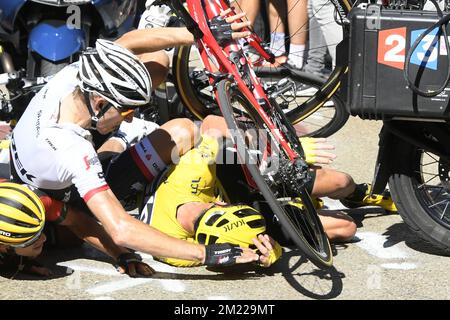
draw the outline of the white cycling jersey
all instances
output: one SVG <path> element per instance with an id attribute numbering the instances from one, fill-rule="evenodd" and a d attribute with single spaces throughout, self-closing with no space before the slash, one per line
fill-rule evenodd
<path id="1" fill-rule="evenodd" d="M 61 101 L 75 90 L 77 85 L 78 63 L 74 63 L 66 67 L 54 76 L 33 98 L 13 131 L 11 147 L 12 163 L 17 174 L 23 182 L 42 189 L 60 191 L 63 196 L 59 200 L 68 201 L 70 196 L 69 189 L 74 185 L 83 199 L 87 202 L 95 193 L 109 188 L 104 178 L 103 170 L 92 142 L 92 137 L 89 131 L 71 123 L 63 124 L 57 123 Z"/>

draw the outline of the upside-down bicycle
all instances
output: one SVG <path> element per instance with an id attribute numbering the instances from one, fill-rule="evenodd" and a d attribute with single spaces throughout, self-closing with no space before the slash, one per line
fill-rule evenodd
<path id="1" fill-rule="evenodd" d="M 330 87 L 324 86 L 326 80 L 316 75 L 274 64 L 270 67 L 257 67 L 253 68 L 266 92 L 270 92 L 284 112 L 291 123 L 298 124 L 297 134 L 303 136 L 326 137 L 331 135 L 340 129 L 346 122 L 349 115 L 341 98 Z M 183 46 L 175 48 L 174 53 L 172 71 L 175 85 L 180 99 L 184 106 L 198 119 L 202 119 L 209 114 L 220 114 L 220 110 L 214 97 L 214 93 L 203 68 L 200 55 L 195 46 Z M 254 31 L 251 38 L 268 48 Z M 253 50 L 253 56 L 259 57 L 260 61 L 265 59 L 257 50 Z M 248 46 L 251 51 L 252 46 Z"/>
<path id="2" fill-rule="evenodd" d="M 248 182 L 262 194 L 284 230 L 289 236 L 293 243 L 301 249 L 311 262 L 320 267 L 331 267 L 333 258 L 329 242 L 305 185 L 311 179 L 308 166 L 305 161 L 302 147 L 293 126 L 277 102 L 275 95 L 267 94 L 251 66 L 238 41 L 231 41 L 221 47 L 210 31 L 208 22 L 229 8 L 224 1 L 204 0 L 187 0 L 188 12 L 179 0 L 167 0 L 163 2 L 169 5 L 172 9 L 183 21 L 186 27 L 193 33 L 209 82 L 213 89 L 218 105 L 231 133 L 239 158 L 243 162 Z M 269 61 L 273 61 L 274 56 L 261 46 L 256 35 L 251 35 L 248 41 L 260 55 Z M 315 99 L 325 101 L 334 91 L 329 87 L 317 93 Z M 249 140 L 245 133 L 250 129 L 258 131 L 257 138 Z M 300 210 L 293 204 L 300 204 Z"/>

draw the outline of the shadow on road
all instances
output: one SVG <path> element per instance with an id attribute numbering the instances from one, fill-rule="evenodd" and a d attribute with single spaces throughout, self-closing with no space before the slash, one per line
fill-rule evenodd
<path id="1" fill-rule="evenodd" d="M 340 295 L 343 287 L 342 280 L 346 275 L 340 272 L 339 272 L 333 267 L 327 270 L 322 270 L 315 266 L 302 256 L 300 250 L 296 249 L 289 252 L 285 252 L 279 262 L 269 269 L 274 273 L 281 273 L 291 287 L 301 294 L 313 299 L 332 299 Z"/>
<path id="2" fill-rule="evenodd" d="M 151 279 L 172 280 L 172 279 L 179 280 L 198 280 L 221 281 L 230 281 L 235 280 L 246 281 L 250 281 L 257 280 L 265 276 L 258 273 L 253 270 L 253 272 L 230 272 L 214 274 L 187 274 L 164 272 L 159 271 L 150 277 Z M 213 270 L 209 271 L 218 272 Z"/>
<path id="3" fill-rule="evenodd" d="M 341 210 L 346 213 L 353 218 L 358 228 L 364 227 L 363 222 L 363 221 L 367 219 L 378 218 L 376 217 L 391 215 L 396 214 L 394 213 L 389 213 L 385 210 L 381 208 L 377 207 L 365 207 L 361 208 L 353 209 Z"/>
<path id="4" fill-rule="evenodd" d="M 387 236 L 387 240 L 384 244 L 384 247 L 390 247 L 395 245 L 401 242 L 405 242 L 408 247 L 414 250 L 424 253 L 433 255 L 446 256 L 450 255 L 444 251 L 437 248 L 432 245 L 424 240 L 420 238 L 413 232 L 409 228 L 404 222 L 394 224 L 387 228 L 387 231 L 384 232 L 383 235 Z"/>

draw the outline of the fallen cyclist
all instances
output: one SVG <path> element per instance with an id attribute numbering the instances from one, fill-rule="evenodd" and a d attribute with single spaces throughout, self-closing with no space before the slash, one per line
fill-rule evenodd
<path id="1" fill-rule="evenodd" d="M 201 142 L 194 148 L 183 155 L 178 163 L 171 166 L 159 179 L 155 180 L 149 190 L 150 197 L 140 213 L 139 219 L 161 231 L 176 238 L 203 244 L 230 243 L 256 250 L 260 255 L 259 265 L 269 267 L 281 256 L 282 250 L 279 242 L 285 245 L 291 244 L 274 219 L 267 205 L 258 210 L 250 206 L 256 202 L 245 187 L 246 181 L 240 165 L 226 163 L 221 165 L 216 165 L 216 160 L 220 151 L 222 138 L 230 135 L 223 118 L 215 116 L 207 116 L 201 126 Z M 316 166 L 312 169 L 314 178 L 308 188 L 313 197 L 324 196 L 339 199 L 351 198 L 355 206 L 378 205 L 391 210 L 395 209 L 392 199 L 375 195 L 371 197 L 358 194 L 358 186 L 348 174 Z M 332 242 L 343 242 L 350 241 L 356 232 L 356 226 L 351 217 L 340 211 L 332 210 L 319 210 L 319 216 L 328 237 Z M 318 164 L 328 164 L 336 156 L 328 151 L 333 148 L 323 139 L 309 139 L 303 139 L 307 162 Z M 195 266 L 200 264 L 192 261 L 156 257 L 160 260 L 175 266 Z M 299 213 L 302 208 L 298 204 Z"/>
<path id="2" fill-rule="evenodd" d="M 176 119 L 157 127 L 137 143 L 113 158 L 107 157 L 99 158 L 100 152 L 104 155 L 114 150 L 107 139 L 115 132 L 122 122 L 132 122 L 134 110 L 149 103 L 152 87 L 164 78 L 147 58 L 156 51 L 166 47 L 194 43 L 193 35 L 185 28 L 168 28 L 166 29 L 137 30 L 127 33 L 115 43 L 105 40 L 97 40 L 95 48 L 91 48 L 81 55 L 80 61 L 68 66 L 54 76 L 33 98 L 14 129 L 11 141 L 11 172 L 15 182 L 28 184 L 43 191 L 52 198 L 63 202 L 67 207 L 65 222 L 76 234 L 80 229 L 80 214 L 91 214 L 101 223 L 98 228 L 104 228 L 106 236 L 98 239 L 105 248 L 116 246 L 160 256 L 191 260 L 208 265 L 244 263 L 258 260 L 259 256 L 251 250 L 228 244 L 203 245 L 173 238 L 129 216 L 119 201 L 127 195 L 136 183 L 149 183 L 168 165 L 172 163 L 172 156 L 185 154 L 197 140 L 195 124 L 186 119 Z M 227 19 L 233 31 L 238 30 L 247 24 L 234 22 L 238 17 Z M 233 37 L 245 36 L 247 33 L 237 34 L 233 33 Z M 144 64 L 135 54 L 144 59 Z M 150 68 L 151 77 L 146 67 Z"/>
<path id="3" fill-rule="evenodd" d="M 57 223 L 63 220 L 64 204 L 49 197 L 42 192 L 29 186 L 8 182 L 0 182 L 0 272 L 8 274 L 11 279 L 20 272 L 41 276 L 49 276 L 53 274 L 52 270 L 40 264 L 36 259 L 41 254 L 47 238 L 43 225 L 50 223 Z M 90 243 L 96 246 L 101 251 L 110 256 L 115 263 L 119 272 L 134 276 L 138 274 L 148 276 L 154 273 L 153 269 L 141 261 L 140 256 L 126 249 L 113 246 L 104 248 L 99 240 L 95 240 L 104 237 L 106 233 L 93 218 L 84 214 L 77 217 L 81 220 L 77 234 L 83 234 L 91 238 Z M 65 247 L 64 241 L 59 241 L 61 246 Z"/>

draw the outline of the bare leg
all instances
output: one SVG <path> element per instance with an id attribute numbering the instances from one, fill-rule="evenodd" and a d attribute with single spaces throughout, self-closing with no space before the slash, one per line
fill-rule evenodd
<path id="1" fill-rule="evenodd" d="M 341 199 L 346 197 L 350 195 L 354 192 L 356 186 L 351 176 L 345 173 L 330 169 L 325 169 L 321 168 L 316 170 L 316 177 L 312 193 L 313 196 L 320 197 L 326 196 L 335 199 Z"/>
<path id="2" fill-rule="evenodd" d="M 290 42 L 293 44 L 299 44 L 304 45 L 306 44 L 307 30 L 308 25 L 307 4 L 307 0 L 287 0 L 288 7 L 287 8 L 287 15 L 288 23 L 290 34 Z"/>
<path id="3" fill-rule="evenodd" d="M 287 17 L 289 29 L 290 38 L 289 57 L 289 63 L 293 65 L 298 68 L 301 68 L 303 65 L 303 59 L 305 48 L 307 32 L 308 21 L 307 8 L 307 0 L 287 0 L 288 8 L 288 17 Z"/>
<path id="4" fill-rule="evenodd" d="M 343 242 L 351 240 L 355 234 L 357 229 L 356 225 L 352 218 L 346 214 L 342 212 L 338 211 L 324 210 L 319 211 L 319 217 L 322 223 L 325 232 L 330 241 L 337 242 Z"/>
<path id="5" fill-rule="evenodd" d="M 269 15 L 269 20 L 271 40 L 270 47 L 272 52 L 277 56 L 281 56 L 285 54 L 286 50 L 286 44 L 285 23 L 284 18 L 286 11 L 286 0 L 270 0 L 268 9 Z"/>
<path id="6" fill-rule="evenodd" d="M 261 1 L 263 0 L 237 0 L 235 4 L 231 4 L 235 9 L 236 14 L 237 13 L 244 12 L 246 13 L 246 17 L 251 23 L 253 25 L 256 18 L 260 9 Z"/>
<path id="7" fill-rule="evenodd" d="M 270 0 L 269 5 L 269 17 L 270 31 L 271 33 L 276 32 L 280 32 L 284 33 L 285 31 L 284 22 L 284 18 L 283 18 L 285 14 L 287 9 L 286 4 L 286 0 Z"/>
<path id="8" fill-rule="evenodd" d="M 164 124 L 158 129 L 149 134 L 148 137 L 155 150 L 157 150 L 161 160 L 167 164 L 176 163 L 181 155 L 188 151 L 196 144 L 199 139 L 199 130 L 193 122 L 187 119 L 174 119 Z"/>
<path id="9" fill-rule="evenodd" d="M 142 54 L 138 56 L 139 58 L 145 65 L 150 74 L 152 82 L 152 88 L 153 90 L 166 80 L 169 69 L 169 63 L 170 63 L 168 55 L 162 50 L 154 52 Z"/>

